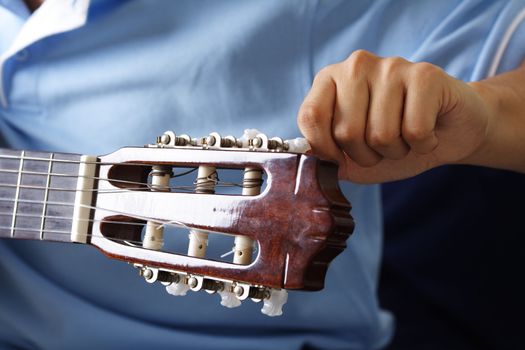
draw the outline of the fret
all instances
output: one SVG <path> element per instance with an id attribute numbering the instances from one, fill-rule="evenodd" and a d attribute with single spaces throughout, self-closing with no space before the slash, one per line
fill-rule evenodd
<path id="1" fill-rule="evenodd" d="M 44 238 L 44 230 L 46 218 L 47 203 L 48 199 L 49 191 L 53 161 L 54 153 L 51 153 L 49 157 L 48 168 L 48 172 L 46 180 L 45 190 L 44 197 L 44 201 L 43 208 L 41 216 L 40 233 L 40 239 L 43 240 Z"/>
<path id="2" fill-rule="evenodd" d="M 12 150 L 3 150 L 0 154 L 4 154 L 10 157 L 0 157 L 0 176 L 0 212 L 4 213 L 8 213 L 8 215 L 0 215 L 0 227 L 8 227 L 4 229 L 0 228 L 0 237 L 11 237 L 11 231 L 13 207 L 13 199 L 15 196 L 16 191 L 17 175 L 19 168 L 20 151 Z M 3 172 L 6 170 L 14 171 L 12 172 Z"/>
<path id="3" fill-rule="evenodd" d="M 43 237 L 47 240 L 62 240 L 66 239 L 70 242 L 70 235 L 57 234 L 57 231 L 66 231 L 70 232 L 72 228 L 72 221 L 74 206 L 75 194 L 80 157 L 79 155 L 65 154 L 60 154 L 56 153 L 53 160 L 49 178 L 48 189 L 45 214 L 46 218 L 44 225 Z M 60 174 L 73 174 L 76 176 L 60 176 Z M 69 205 L 61 205 L 56 203 L 66 203 Z M 65 217 L 71 219 L 62 219 Z M 55 217 L 61 217 L 60 219 Z"/>
<path id="4" fill-rule="evenodd" d="M 20 200 L 25 201 L 19 204 L 18 214 L 29 214 L 26 216 L 21 216 L 17 218 L 16 233 L 22 238 L 32 239 L 41 238 L 41 234 L 36 237 L 36 229 L 40 229 L 41 217 L 44 205 L 44 199 L 46 188 L 46 182 L 49 163 L 49 153 L 37 152 L 26 152 L 24 158 L 24 162 L 21 185 L 20 186 Z"/>
<path id="5" fill-rule="evenodd" d="M 55 241 L 71 241 L 72 218 L 80 156 L 72 154 L 50 153 L 28 151 L 24 152 L 0 149 L 0 237 L 6 237 L 20 239 L 33 239 Z"/>
<path id="6" fill-rule="evenodd" d="M 13 238 L 15 234 L 16 216 L 18 208 L 18 200 L 20 193 L 20 187 L 22 176 L 24 157 L 25 151 L 21 151 L 21 153 L 19 163 L 19 167 L 17 179 L 17 186 L 15 191 L 15 195 L 13 207 L 13 214 L 12 218 L 10 235 L 12 239 Z"/>

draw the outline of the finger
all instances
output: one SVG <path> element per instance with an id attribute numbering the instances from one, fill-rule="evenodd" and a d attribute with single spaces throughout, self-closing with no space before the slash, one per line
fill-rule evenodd
<path id="1" fill-rule="evenodd" d="M 340 162 L 344 157 L 342 151 L 338 148 L 333 139 L 331 130 L 336 96 L 336 86 L 330 72 L 330 68 L 324 68 L 315 78 L 310 91 L 305 98 L 298 112 L 298 125 L 301 132 L 308 141 L 314 154 L 318 155 L 319 157 Z"/>
<path id="2" fill-rule="evenodd" d="M 334 120 L 332 126 L 332 131 L 337 144 L 354 162 L 361 166 L 367 167 L 375 165 L 383 158 L 367 145 L 365 135 L 369 102 L 369 94 L 367 78 L 363 75 L 355 75 L 348 77 L 348 72 L 343 72 L 338 76 L 342 77 L 337 82 L 336 106 L 334 112 Z"/>
<path id="3" fill-rule="evenodd" d="M 402 78 L 402 74 L 407 64 L 407 62 L 399 58 L 392 58 L 384 61 L 378 75 L 374 77 L 371 86 L 371 97 L 366 130 L 366 137 L 368 145 L 374 150 L 386 158 L 395 160 L 402 159 L 407 155 L 410 149 L 401 136 L 401 130 L 404 100 L 404 84 Z"/>
<path id="4" fill-rule="evenodd" d="M 402 134 L 403 138 L 414 152 L 421 154 L 427 154 L 432 152 L 438 145 L 438 140 L 435 131 L 436 122 L 440 107 L 441 90 L 440 85 L 442 77 L 439 68 L 427 63 L 420 63 L 413 66 L 410 73 L 406 86 L 405 106 L 402 127 Z"/>

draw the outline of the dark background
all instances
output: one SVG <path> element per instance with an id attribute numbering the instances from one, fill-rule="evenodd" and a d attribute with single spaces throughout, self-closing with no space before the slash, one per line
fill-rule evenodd
<path id="1" fill-rule="evenodd" d="M 523 281 L 525 274 L 525 226 L 525 175 L 511 172 L 465 166 L 446 166 L 428 172 L 413 179 L 383 185 L 383 195 L 385 222 L 385 235 L 384 256 L 380 284 L 381 305 L 396 314 L 397 324 L 396 335 L 389 349 L 447 350 L 460 349 L 525 349 L 525 285 Z"/>

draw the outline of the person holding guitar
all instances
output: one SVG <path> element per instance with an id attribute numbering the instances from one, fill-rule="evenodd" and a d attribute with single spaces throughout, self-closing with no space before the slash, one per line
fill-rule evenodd
<path id="1" fill-rule="evenodd" d="M 395 2 L 327 2 L 319 1 L 231 2 L 62 0 L 31 1 L 9 0 L 0 2 L 0 124 L 3 147 L 93 154 L 107 153 L 124 145 L 148 143 L 167 128 L 200 135 L 204 129 L 236 134 L 246 128 L 257 128 L 288 139 L 302 132 L 317 156 L 338 162 L 340 169 L 341 187 L 353 205 L 356 229 L 346 251 L 331 265 L 323 293 L 298 293 L 289 300 L 283 318 L 263 319 L 256 308 L 221 309 L 209 295 L 192 295 L 178 300 L 137 280 L 127 265 L 110 262 L 91 249 L 9 241 L 0 241 L 0 348 L 93 348 L 270 349 L 378 349 L 386 346 L 393 335 L 394 319 L 390 313 L 381 309 L 376 296 L 382 237 L 379 186 L 360 185 L 407 178 L 443 164 L 474 164 L 524 172 L 523 150 L 524 50 L 523 2 Z"/>

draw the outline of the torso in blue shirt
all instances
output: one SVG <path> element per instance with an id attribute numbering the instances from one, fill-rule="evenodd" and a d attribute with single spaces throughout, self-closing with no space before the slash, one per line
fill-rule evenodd
<path id="1" fill-rule="evenodd" d="M 420 3 L 291 1 L 287 2 L 161 2 L 131 1 L 94 1 L 87 24 L 75 30 L 45 38 L 28 47 L 23 55 L 9 59 L 2 74 L 8 106 L 0 109 L 2 135 L 10 147 L 33 148 L 94 154 L 108 152 L 120 146 L 148 143 L 167 128 L 197 136 L 212 131 L 239 135 L 244 128 L 257 128 L 282 137 L 298 136 L 295 115 L 317 69 L 343 59 L 356 49 L 364 48 L 381 55 L 396 55 L 437 63 L 464 80 L 483 73 L 490 62 L 486 38 L 495 28 L 477 20 L 493 22 L 509 9 L 502 3 L 466 4 L 454 1 Z M 323 293 L 291 293 L 284 317 L 271 319 L 259 314 L 259 305 L 247 304 L 235 310 L 222 309 L 215 296 L 194 293 L 180 300 L 167 295 L 160 286 L 145 285 L 126 264 L 108 260 L 93 249 L 27 242 L 0 242 L 0 263 L 3 279 L 0 291 L 0 343 L 24 347 L 63 348 L 122 348 L 275 349 L 323 348 L 332 349 L 368 349 L 380 347 L 389 337 L 393 326 L 389 315 L 380 311 L 375 295 L 381 243 L 381 230 L 377 188 L 345 184 L 345 190 L 354 207 L 357 229 L 346 251 L 332 264 Z M 1 42 L 3 50 L 8 47 L 12 37 L 7 31 Z M 511 57 L 502 64 L 513 65 Z"/>

